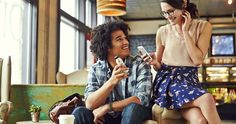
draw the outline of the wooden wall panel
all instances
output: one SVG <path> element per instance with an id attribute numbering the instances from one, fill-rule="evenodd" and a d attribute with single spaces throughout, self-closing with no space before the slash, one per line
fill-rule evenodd
<path id="1" fill-rule="evenodd" d="M 57 38 L 57 28 L 58 4 L 58 0 L 39 0 L 38 3 L 38 42 L 37 61 L 37 82 L 35 82 L 39 84 L 46 83 L 54 83 L 56 82 L 55 78 L 57 67 L 57 43 L 58 45 Z"/>

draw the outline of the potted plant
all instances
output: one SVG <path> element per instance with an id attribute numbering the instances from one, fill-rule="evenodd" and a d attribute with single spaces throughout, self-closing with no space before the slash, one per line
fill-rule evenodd
<path id="1" fill-rule="evenodd" d="M 41 109 L 41 106 L 34 105 L 30 105 L 29 108 L 29 112 L 31 113 L 31 117 L 33 122 L 39 122 L 40 113 Z"/>

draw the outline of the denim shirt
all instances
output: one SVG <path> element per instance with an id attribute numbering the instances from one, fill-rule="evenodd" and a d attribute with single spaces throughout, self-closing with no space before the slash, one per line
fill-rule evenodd
<path id="1" fill-rule="evenodd" d="M 140 100 L 142 105 L 147 107 L 149 104 L 150 99 L 151 95 L 152 85 L 152 77 L 151 70 L 150 66 L 143 61 L 139 56 L 133 57 L 130 56 L 125 59 L 125 64 L 129 69 L 129 77 L 121 80 L 120 81 L 114 88 L 110 94 L 105 103 L 122 100 L 129 97 L 133 96 L 137 96 Z M 90 69 L 88 76 L 88 83 L 85 90 L 85 98 L 86 98 L 93 92 L 99 89 L 110 78 L 112 73 L 108 65 L 108 61 L 104 61 L 98 60 Z"/>

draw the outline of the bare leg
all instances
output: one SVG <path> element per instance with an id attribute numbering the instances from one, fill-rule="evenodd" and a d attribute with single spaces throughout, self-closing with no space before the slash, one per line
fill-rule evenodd
<path id="1" fill-rule="evenodd" d="M 193 108 L 187 108 L 183 109 L 180 111 L 183 117 L 189 122 L 191 123 L 189 124 L 207 124 L 207 121 L 203 115 L 200 109 L 196 107 L 191 107 Z"/>
<path id="2" fill-rule="evenodd" d="M 195 100 L 191 102 L 184 105 L 183 104 L 183 108 L 189 108 L 196 107 L 200 108 L 201 111 L 203 115 L 206 119 L 209 124 L 221 124 L 221 121 L 217 111 L 216 108 L 215 102 L 212 95 L 208 93 L 206 93 Z"/>

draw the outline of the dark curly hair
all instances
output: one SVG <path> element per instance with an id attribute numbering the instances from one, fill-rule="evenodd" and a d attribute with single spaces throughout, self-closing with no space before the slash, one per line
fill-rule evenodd
<path id="1" fill-rule="evenodd" d="M 188 2 L 190 1 L 188 0 L 186 0 L 187 4 L 186 8 L 185 6 L 184 8 L 184 0 L 160 0 L 160 2 L 165 2 L 172 6 L 173 7 L 177 9 L 181 9 L 180 10 L 184 9 L 188 11 L 191 15 L 192 18 L 194 19 L 199 18 L 199 12 L 197 8 L 196 4 Z"/>
<path id="2" fill-rule="evenodd" d="M 105 23 L 94 28 L 91 33 L 91 44 L 90 49 L 93 54 L 98 58 L 101 60 L 103 60 L 107 59 L 108 53 L 108 49 L 112 47 L 111 40 L 112 40 L 111 37 L 112 32 L 116 31 L 117 30 L 122 30 L 127 37 L 128 35 L 128 30 L 130 30 L 129 26 L 125 23 L 122 21 L 112 21 Z"/>

